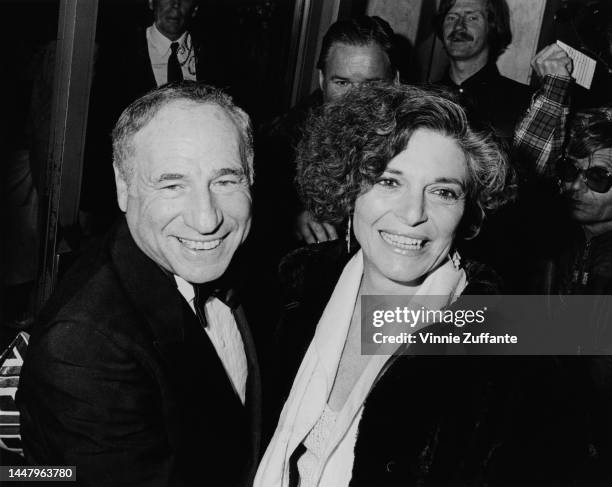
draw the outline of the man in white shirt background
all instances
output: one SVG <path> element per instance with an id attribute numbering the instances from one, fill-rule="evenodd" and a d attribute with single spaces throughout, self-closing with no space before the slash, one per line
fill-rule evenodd
<path id="1" fill-rule="evenodd" d="M 149 58 L 157 86 L 170 82 L 176 82 L 185 79 L 196 80 L 196 62 L 193 42 L 191 36 L 187 31 L 189 20 L 194 16 L 198 9 L 197 0 L 148 0 L 149 8 L 154 12 L 154 23 L 146 29 L 146 35 Z"/>
<path id="2" fill-rule="evenodd" d="M 106 231 L 119 213 L 117 206 L 113 199 L 113 175 L 111 162 L 110 131 L 122 110 L 133 101 L 147 92 L 168 82 L 179 82 L 183 80 L 199 80 L 218 87 L 225 87 L 229 85 L 222 58 L 223 54 L 217 46 L 218 40 L 207 38 L 204 42 L 205 29 L 200 28 L 196 31 L 191 28 L 199 7 L 200 0 L 147 0 L 147 7 L 152 15 L 152 23 L 143 29 L 131 24 L 127 27 L 128 20 L 127 10 L 119 25 L 109 25 L 110 21 L 100 23 L 104 30 L 100 35 L 99 55 L 95 65 L 95 73 L 91 92 L 81 196 L 82 226 L 86 233 L 100 234 Z M 117 10 L 112 10 L 113 17 L 117 17 Z"/>

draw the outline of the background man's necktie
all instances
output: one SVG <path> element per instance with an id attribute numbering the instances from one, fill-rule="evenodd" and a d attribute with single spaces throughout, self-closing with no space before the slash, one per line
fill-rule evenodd
<path id="1" fill-rule="evenodd" d="M 183 81 L 183 76 L 181 66 L 177 54 L 179 46 L 179 42 L 172 42 L 170 48 L 171 46 L 171 53 L 168 60 L 167 69 L 167 82 L 178 82 Z"/>

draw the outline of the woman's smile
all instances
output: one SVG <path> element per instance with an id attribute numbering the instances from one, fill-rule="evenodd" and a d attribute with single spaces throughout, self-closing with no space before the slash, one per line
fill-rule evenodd
<path id="1" fill-rule="evenodd" d="M 451 247 L 458 226 L 463 216 L 466 201 L 461 197 L 467 176 L 465 157 L 456 142 L 452 138 L 428 129 L 418 129 L 410 138 L 407 147 L 389 162 L 385 171 L 371 188 L 356 199 L 353 221 L 355 236 L 364 252 L 364 268 L 368 279 L 379 279 L 407 284 L 417 283 L 445 260 Z"/>

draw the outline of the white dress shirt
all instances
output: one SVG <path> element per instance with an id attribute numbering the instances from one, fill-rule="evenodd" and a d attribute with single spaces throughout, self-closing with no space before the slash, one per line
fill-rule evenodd
<path id="1" fill-rule="evenodd" d="M 172 41 L 160 33 L 155 24 L 146 29 L 146 36 L 149 56 L 157 85 L 159 87 L 167 82 L 167 68 L 168 62 L 171 52 L 171 47 Z M 177 52 L 177 56 L 182 70 L 184 80 L 196 80 L 195 52 L 190 35 L 186 31 L 180 38 L 174 41 L 179 43 L 179 48 Z"/>
<path id="2" fill-rule="evenodd" d="M 243 342 L 231 309 L 216 297 L 209 297 L 206 302 L 205 313 L 207 324 L 205 330 L 217 353 L 231 382 L 233 387 L 243 404 L 245 404 L 246 384 L 248 369 L 246 355 Z M 194 300 L 195 292 L 192 284 L 175 275 L 175 279 L 179 291 L 189 304 L 195 314 Z"/>

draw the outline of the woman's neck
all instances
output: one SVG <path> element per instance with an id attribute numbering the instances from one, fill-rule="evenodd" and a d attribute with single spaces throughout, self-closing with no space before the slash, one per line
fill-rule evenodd
<path id="1" fill-rule="evenodd" d="M 376 275 L 365 268 L 363 278 L 361 282 L 358 295 L 414 295 L 424 279 L 409 283 L 402 283 L 396 282 L 379 275 Z"/>

